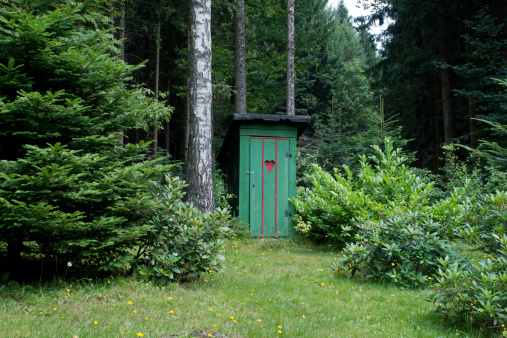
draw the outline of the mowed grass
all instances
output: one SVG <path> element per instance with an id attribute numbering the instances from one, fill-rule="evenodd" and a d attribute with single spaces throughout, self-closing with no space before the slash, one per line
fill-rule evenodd
<path id="1" fill-rule="evenodd" d="M 35 290 L 0 293 L 0 337 L 167 337 L 171 335 L 190 336 L 192 330 L 206 331 L 205 336 L 252 337 L 437 337 L 475 336 L 473 332 L 463 332 L 448 325 L 435 315 L 431 304 L 424 301 L 428 290 L 402 290 L 390 285 L 379 285 L 332 273 L 330 265 L 340 259 L 340 254 L 329 247 L 317 247 L 299 244 L 290 240 L 250 239 L 230 242 L 225 249 L 225 272 L 207 274 L 197 282 L 162 287 L 132 279 L 114 278 L 97 281 L 62 281 L 59 287 L 39 287 Z"/>

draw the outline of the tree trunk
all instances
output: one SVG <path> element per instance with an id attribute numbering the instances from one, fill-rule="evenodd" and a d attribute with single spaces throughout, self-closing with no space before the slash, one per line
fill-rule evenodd
<path id="1" fill-rule="evenodd" d="M 119 6 L 119 16 L 114 16 L 114 20 L 116 28 L 116 39 L 121 41 L 120 48 L 121 52 L 120 54 L 120 58 L 123 62 L 125 59 L 125 48 L 124 44 L 125 34 L 125 2 L 123 1 L 118 2 Z M 118 143 L 121 147 L 124 143 L 124 129 L 119 129 Z"/>
<path id="2" fill-rule="evenodd" d="M 211 122 L 212 94 L 211 71 L 211 0 L 191 0 L 189 11 L 188 61 L 187 112 L 187 142 L 185 168 L 185 178 L 188 185 L 187 190 L 188 201 L 192 202 L 202 211 L 214 211 L 214 205 L 212 170 L 212 126 Z"/>
<path id="3" fill-rule="evenodd" d="M 24 243 L 20 240 L 17 239 L 12 241 L 7 242 L 7 261 L 11 268 L 14 269 L 18 269 L 20 266 L 21 259 L 21 255 L 23 244 Z"/>
<path id="4" fill-rule="evenodd" d="M 295 115 L 295 70 L 294 72 L 295 64 L 295 33 L 294 22 L 295 0 L 287 0 L 287 115 Z"/>
<path id="5" fill-rule="evenodd" d="M 235 102 L 235 114 L 247 114 L 246 106 L 247 104 L 246 99 L 247 95 L 246 86 L 246 48 L 245 17 L 245 0 L 236 0 L 236 10 L 234 18 L 235 20 L 235 82 L 236 89 Z"/>
<path id="6" fill-rule="evenodd" d="M 434 131 L 433 158 L 433 174 L 439 174 L 440 165 L 441 147 L 440 149 L 441 139 L 441 126 L 440 119 L 442 118 L 441 113 L 441 104 L 440 99 L 438 81 L 439 83 L 439 73 L 435 70 L 434 75 L 433 97 L 434 103 L 433 111 Z"/>
<path id="7" fill-rule="evenodd" d="M 121 53 L 120 57 L 123 62 L 125 59 L 125 46 L 124 42 L 125 38 L 125 2 L 123 1 L 121 2 L 120 3 L 120 14 L 118 18 L 118 29 L 117 33 L 118 35 L 117 39 L 121 41 L 120 47 Z"/>
<path id="8" fill-rule="evenodd" d="M 444 140 L 446 144 L 449 144 L 454 137 L 454 114 L 452 110 L 450 76 L 447 42 L 445 36 L 447 28 L 447 20 L 443 5 L 441 1 L 440 6 L 440 32 L 441 36 L 439 45 L 440 49 L 440 59 L 442 66 L 440 71 L 441 79 L 442 101 L 444 128 Z"/>
<path id="9" fill-rule="evenodd" d="M 170 105 L 171 95 L 171 88 L 172 66 L 172 54 L 173 53 L 169 52 L 168 60 L 167 65 L 168 65 L 167 80 L 167 104 Z M 170 124 L 168 119 L 165 123 L 165 148 L 167 151 L 169 155 L 170 152 Z M 168 46 L 172 46 L 172 30 L 170 29 L 168 33 Z"/>
<path id="10" fill-rule="evenodd" d="M 469 97 L 468 100 L 469 115 L 470 137 L 470 147 L 476 150 L 479 145 L 478 136 L 478 126 L 476 118 L 475 120 L 476 114 L 476 108 L 475 101 L 473 97 Z"/>
<path id="11" fill-rule="evenodd" d="M 469 121 L 470 137 L 470 147 L 476 150 L 479 144 L 478 139 L 478 127 L 476 119 L 475 121 L 476 111 L 476 107 L 475 100 L 471 93 L 469 93 L 468 100 Z M 466 57 L 467 63 L 467 68 L 469 71 L 471 62 L 470 57 L 470 52 L 469 43 L 467 42 L 465 46 Z M 468 34 L 466 27 L 465 29 L 465 34 Z"/>
<path id="12" fill-rule="evenodd" d="M 157 21 L 156 44 L 155 68 L 154 91 L 154 97 L 158 102 L 159 94 L 159 88 L 160 66 L 160 38 L 161 22 L 160 11 L 161 13 L 160 4 L 160 0 L 157 4 Z M 155 158 L 157 156 L 158 138 L 158 118 L 156 115 L 154 118 L 152 130 L 153 143 L 152 144 L 152 154 Z"/>

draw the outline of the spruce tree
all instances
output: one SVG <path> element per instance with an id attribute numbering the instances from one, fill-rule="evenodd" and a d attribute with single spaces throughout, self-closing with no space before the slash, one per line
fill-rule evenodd
<path id="1" fill-rule="evenodd" d="M 24 252 L 100 270 L 106 270 L 119 265 L 121 257 L 151 230 L 148 220 L 155 203 L 151 197 L 150 188 L 153 182 L 159 181 L 169 167 L 154 160 L 147 160 L 148 146 L 143 143 L 118 146 L 118 130 L 140 126 L 153 115 L 168 116 L 170 110 L 146 96 L 141 88 L 130 88 L 130 74 L 139 67 L 126 65 L 113 50 L 117 50 L 111 32 L 100 28 L 108 25 L 107 18 L 96 13 L 87 12 L 83 4 L 62 1 L 47 6 L 42 10 L 29 7 L 5 11 L 0 18 L 0 245 L 7 248 L 9 261 L 15 266 Z"/>

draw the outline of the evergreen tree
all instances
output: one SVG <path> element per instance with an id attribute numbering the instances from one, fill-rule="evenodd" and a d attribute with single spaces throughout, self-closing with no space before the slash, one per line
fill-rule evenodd
<path id="1" fill-rule="evenodd" d="M 109 19 L 70 1 L 60 1 L 44 7 L 11 8 L 0 17 L 0 239 L 8 246 L 8 257 L 13 266 L 19 261 L 21 252 L 34 252 L 66 262 L 105 270 L 120 265 L 120 258 L 153 228 L 147 223 L 154 205 L 149 189 L 153 182 L 159 181 L 169 167 L 146 158 L 147 144 L 118 146 L 118 129 L 139 127 L 150 115 L 169 116 L 169 109 L 147 97 L 141 88 L 128 89 L 131 73 L 139 66 L 128 66 L 117 56 L 112 56 L 116 44 L 109 31 L 99 28 L 109 26 Z"/>

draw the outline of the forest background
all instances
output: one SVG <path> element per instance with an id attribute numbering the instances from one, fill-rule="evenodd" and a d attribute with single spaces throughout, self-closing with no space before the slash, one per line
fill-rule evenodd
<path id="1" fill-rule="evenodd" d="M 507 44 L 506 5 L 497 1 L 417 1 L 358 1 L 358 5 L 367 7 L 372 14 L 353 21 L 343 3 L 331 9 L 325 0 L 302 0 L 296 2 L 296 114 L 311 115 L 313 123 L 301 141 L 303 154 L 312 154 L 312 160 L 328 168 L 343 164 L 356 165 L 357 154 L 368 153 L 370 144 L 378 144 L 387 134 L 406 142 L 405 150 L 413 154 L 415 166 L 432 170 L 435 175 L 445 163 L 442 145 L 457 141 L 477 149 L 480 139 L 505 143 L 505 137 L 488 131 L 489 126 L 476 120 L 478 118 L 506 124 L 506 100 L 501 86 L 494 78 L 505 79 Z M 146 67 L 135 72 L 135 81 L 165 94 L 163 99 L 174 109 L 170 121 L 164 122 L 164 130 L 158 134 L 158 146 L 166 150 L 176 160 L 184 160 L 184 141 L 186 90 L 187 3 L 179 1 L 143 1 L 117 2 L 103 9 L 114 17 L 117 38 L 124 39 L 120 47 L 127 63 L 136 64 L 147 59 Z M 253 1 L 246 1 L 246 30 L 247 112 L 258 114 L 285 114 L 286 62 L 286 3 L 282 1 Z M 229 118 L 234 111 L 234 24 L 235 2 L 218 0 L 212 4 L 212 59 L 214 149 L 218 150 L 227 130 Z M 136 129 L 126 131 L 126 143 L 152 139 L 154 133 Z M 372 36 L 367 27 L 385 22 L 390 23 L 382 35 Z M 468 154 L 464 151 L 457 154 L 463 161 Z M 158 88 L 154 88 L 158 70 Z"/>

